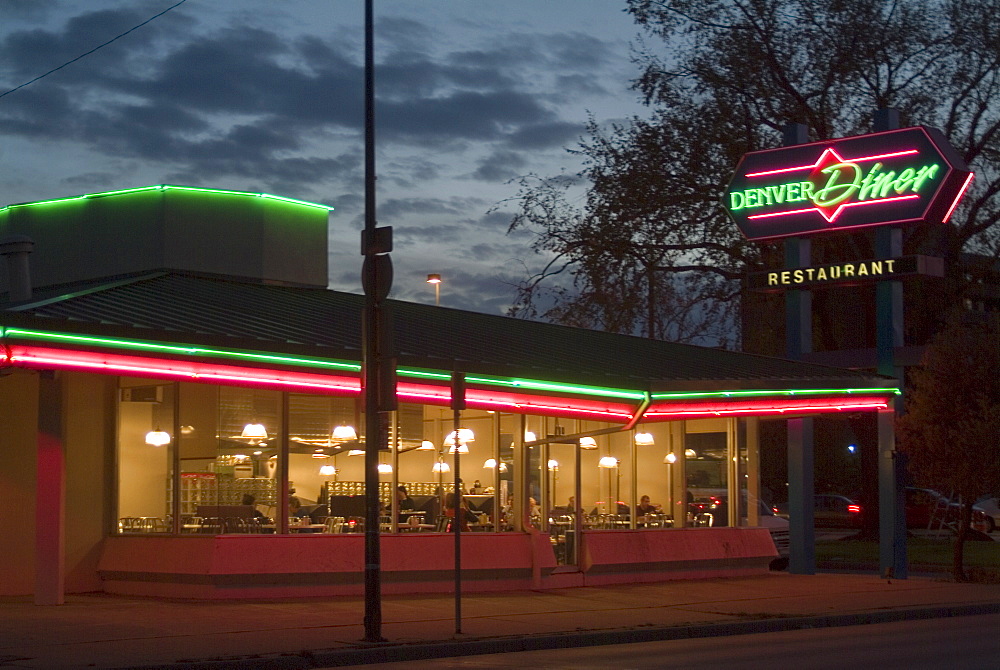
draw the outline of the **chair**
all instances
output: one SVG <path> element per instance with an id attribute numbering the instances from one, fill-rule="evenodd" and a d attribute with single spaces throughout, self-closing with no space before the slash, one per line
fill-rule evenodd
<path id="1" fill-rule="evenodd" d="M 321 533 L 330 534 L 338 534 L 343 532 L 343 528 L 345 521 L 344 517 L 335 517 L 331 516 L 326 519 L 324 523 L 324 527 Z"/>
<path id="2" fill-rule="evenodd" d="M 437 532 L 448 532 L 450 524 L 450 518 L 445 516 L 440 516 L 437 520 L 435 530 Z"/>

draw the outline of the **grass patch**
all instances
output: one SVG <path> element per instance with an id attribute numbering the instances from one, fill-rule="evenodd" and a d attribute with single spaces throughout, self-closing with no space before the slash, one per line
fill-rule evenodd
<path id="1" fill-rule="evenodd" d="M 863 566 L 877 571 L 879 563 L 879 547 L 877 542 L 848 540 L 816 542 L 816 558 L 818 563 L 830 568 L 840 565 L 853 568 Z M 910 568 L 919 570 L 951 573 L 953 545 L 951 538 L 935 540 L 926 538 L 910 537 L 907 542 L 907 555 Z M 964 565 L 969 576 L 978 582 L 984 581 L 994 583 L 1000 580 L 1000 542 L 966 541 L 964 551 Z"/>

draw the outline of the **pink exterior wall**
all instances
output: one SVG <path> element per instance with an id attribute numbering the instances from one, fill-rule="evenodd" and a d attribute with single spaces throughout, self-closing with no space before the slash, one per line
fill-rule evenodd
<path id="1" fill-rule="evenodd" d="M 363 594 L 363 535 L 317 535 L 307 536 L 240 535 L 197 537 L 113 537 L 106 540 L 98 569 L 107 593 L 200 598 L 243 598 L 357 595 Z M 715 528 L 668 531 L 596 531 L 585 533 L 583 570 L 557 566 L 549 535 L 470 533 L 462 536 L 463 592 L 481 592 L 748 574 L 766 572 L 768 562 L 777 554 L 766 529 Z M 384 593 L 450 592 L 453 588 L 453 536 L 431 532 L 381 536 L 382 589 Z"/>
<path id="2" fill-rule="evenodd" d="M 768 530 L 764 528 L 688 528 L 656 531 L 591 531 L 584 533 L 581 561 L 585 585 L 663 581 L 671 579 L 688 579 L 737 576 L 767 572 L 770 561 L 778 555 Z"/>

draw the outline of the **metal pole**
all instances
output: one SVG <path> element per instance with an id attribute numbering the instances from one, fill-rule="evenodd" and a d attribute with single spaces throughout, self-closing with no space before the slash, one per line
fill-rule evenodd
<path id="1" fill-rule="evenodd" d="M 461 634 L 461 590 L 462 586 L 461 575 L 461 530 L 464 510 L 462 504 L 462 493 L 460 473 L 460 451 L 459 447 L 460 411 L 456 408 L 453 412 L 453 421 L 455 434 L 454 443 L 454 492 L 453 496 L 454 512 L 453 524 L 454 538 L 454 571 L 455 605 L 454 609 L 455 621 L 455 634 Z"/>
<path id="2" fill-rule="evenodd" d="M 455 608 L 455 634 L 461 634 L 461 590 L 462 586 L 461 577 L 461 529 L 464 519 L 463 494 L 460 475 L 460 441 L 459 437 L 461 424 L 460 413 L 465 406 L 464 375 L 455 371 L 452 378 L 452 390 L 453 426 L 454 469 L 453 518 L 452 525 L 454 533 L 454 564 Z"/>
<path id="3" fill-rule="evenodd" d="M 787 420 L 790 563 L 789 572 L 796 574 L 813 574 L 815 569 L 813 439 L 814 427 L 811 416 Z M 786 291 L 786 357 L 793 360 L 802 360 L 803 354 L 812 352 L 812 292 L 807 290 Z M 785 268 L 807 267 L 811 261 L 811 241 L 806 238 L 787 238 L 784 245 Z M 783 146 L 791 146 L 808 142 L 808 129 L 804 124 L 790 123 L 784 129 Z"/>
<path id="4" fill-rule="evenodd" d="M 905 518 L 903 501 L 905 493 L 897 472 L 898 468 L 895 434 L 895 421 L 902 406 L 901 398 L 897 398 L 887 411 L 880 411 L 877 416 L 878 434 L 878 449 L 880 574 L 901 579 L 908 577 Z M 898 281 L 879 281 L 876 285 L 876 333 L 877 373 L 896 378 L 898 387 L 903 388 L 903 369 L 895 364 L 895 348 L 904 346 L 904 321 L 903 284 Z M 903 232 L 900 226 L 879 226 L 876 230 L 876 256 L 880 259 L 900 258 L 903 254 Z M 884 108 L 876 111 L 874 127 L 876 133 L 900 128 L 898 109 Z"/>
<path id="5" fill-rule="evenodd" d="M 362 238 L 362 251 L 365 257 L 362 281 L 365 291 L 363 359 L 364 378 L 365 440 L 365 552 L 364 591 L 365 595 L 364 642 L 384 642 L 381 633 L 381 599 L 378 454 L 379 446 L 383 443 L 378 391 L 380 364 L 380 347 L 380 291 L 388 293 L 388 279 L 380 274 L 376 260 L 378 252 L 390 250 L 376 245 L 375 188 L 374 89 L 373 26 L 373 0 L 366 0 L 364 34 L 365 106 L 365 226 Z"/>

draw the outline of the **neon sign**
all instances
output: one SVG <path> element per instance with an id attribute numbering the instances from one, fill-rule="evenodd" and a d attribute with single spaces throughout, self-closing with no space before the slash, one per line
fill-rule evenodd
<path id="1" fill-rule="evenodd" d="M 724 208 L 748 239 L 765 239 L 895 223 L 946 222 L 973 178 L 973 174 L 939 131 L 924 126 L 750 153 L 744 156 L 724 195 Z"/>

